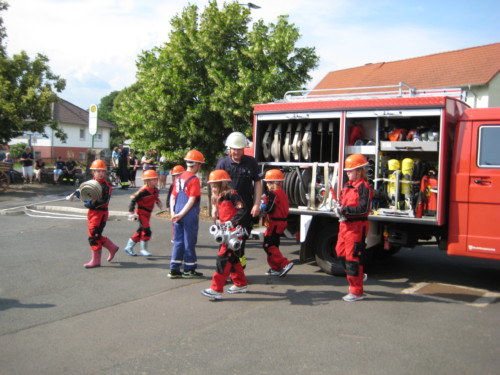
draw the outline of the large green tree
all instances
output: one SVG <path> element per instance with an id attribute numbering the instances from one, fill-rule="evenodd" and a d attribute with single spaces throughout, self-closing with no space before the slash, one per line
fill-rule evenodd
<path id="1" fill-rule="evenodd" d="M 5 144 L 11 139 L 27 131 L 44 133 L 44 127 L 48 125 L 55 131 L 55 135 L 63 140 L 67 135 L 58 127 L 56 122 L 52 120 L 51 104 L 59 101 L 56 92 L 61 92 L 65 87 L 65 80 L 53 74 L 48 64 L 48 57 L 38 53 L 33 60 L 23 51 L 10 58 L 7 54 L 4 42 L 7 34 L 3 23 L 3 19 L 0 15 L 0 144 Z M 7 2 L 0 0 L 0 13 L 7 10 L 8 6 Z"/>
<path id="2" fill-rule="evenodd" d="M 250 26 L 251 19 L 249 9 L 235 2 L 226 3 L 220 10 L 216 1 L 211 1 L 200 15 L 197 5 L 189 5 L 171 20 L 172 30 L 166 43 L 149 51 L 145 51 L 139 56 L 137 80 L 132 86 L 123 90 L 115 101 L 114 112 L 118 123 L 137 147 L 145 150 L 149 148 L 168 151 L 179 156 L 188 149 L 195 148 L 203 152 L 208 162 L 213 164 L 223 149 L 223 141 L 231 131 L 241 131 L 250 136 L 253 104 L 269 101 L 282 96 L 285 91 L 302 88 L 305 83 L 310 80 L 309 71 L 317 66 L 318 60 L 314 48 L 299 48 L 294 45 L 300 37 L 299 30 L 288 22 L 287 16 L 280 16 L 276 22 L 266 25 L 261 19 Z"/>

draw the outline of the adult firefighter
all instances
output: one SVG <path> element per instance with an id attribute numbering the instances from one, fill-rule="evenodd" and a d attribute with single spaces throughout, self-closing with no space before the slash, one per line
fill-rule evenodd
<path id="1" fill-rule="evenodd" d="M 180 175 L 177 180 L 172 193 L 170 205 L 172 213 L 172 221 L 174 224 L 174 243 L 170 265 L 170 272 L 167 277 L 174 278 L 200 278 L 204 274 L 196 272 L 197 262 L 197 258 L 195 248 L 197 241 L 199 222 L 201 191 L 200 182 L 196 175 L 205 161 L 203 154 L 196 150 L 191 150 L 186 155 L 184 159 L 188 169 Z M 181 273 L 181 267 L 184 262 L 184 269 Z"/>
<path id="2" fill-rule="evenodd" d="M 262 192 L 262 185 L 258 163 L 253 157 L 244 154 L 244 148 L 248 146 L 248 141 L 244 134 L 237 132 L 233 132 L 228 137 L 225 144 L 229 151 L 229 155 L 219 159 L 215 169 L 227 171 L 231 178 L 230 184 L 242 198 L 247 208 L 247 212 L 241 223 L 247 230 L 250 234 L 253 224 L 252 218 L 258 217 L 260 213 L 260 203 Z M 246 267 L 245 244 L 247 237 L 245 237 L 239 253 L 243 267 Z"/>
<path id="3" fill-rule="evenodd" d="M 120 183 L 121 185 L 121 189 L 128 189 L 130 185 L 129 178 L 129 156 L 128 149 L 124 148 L 123 144 L 118 145 L 120 149 L 119 158 L 118 156 L 119 163 L 118 163 Z"/>
<path id="4" fill-rule="evenodd" d="M 363 299 L 363 282 L 366 276 L 363 272 L 362 258 L 365 247 L 365 238 L 368 232 L 369 227 L 369 223 L 367 219 L 371 208 L 371 202 L 373 198 L 373 190 L 367 182 L 366 172 L 364 168 L 368 163 L 365 157 L 360 154 L 354 154 L 346 157 L 344 170 L 347 174 L 348 180 L 341 192 L 339 200 L 339 206 L 335 209 L 340 218 L 338 239 L 336 247 L 336 253 L 344 266 L 349 284 L 349 293 L 342 298 L 347 302 L 353 302 Z"/>

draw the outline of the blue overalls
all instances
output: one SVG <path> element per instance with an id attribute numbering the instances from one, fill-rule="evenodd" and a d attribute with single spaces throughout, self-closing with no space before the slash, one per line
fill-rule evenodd
<path id="1" fill-rule="evenodd" d="M 197 241 L 197 237 L 199 224 L 200 204 L 200 197 L 198 197 L 194 205 L 186 214 L 183 218 L 174 224 L 174 242 L 170 267 L 170 271 L 179 271 L 184 260 L 184 272 L 195 270 L 197 266 L 197 258 L 195 248 Z M 179 213 L 185 206 L 189 198 L 184 190 L 187 185 L 195 176 L 192 176 L 184 182 L 180 177 L 178 181 L 178 194 L 175 201 L 174 212 Z"/>

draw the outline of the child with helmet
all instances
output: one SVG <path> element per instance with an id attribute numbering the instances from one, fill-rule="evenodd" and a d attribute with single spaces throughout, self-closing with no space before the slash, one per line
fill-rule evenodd
<path id="1" fill-rule="evenodd" d="M 133 250 L 136 243 L 139 242 L 141 247 L 140 252 L 141 255 L 146 257 L 152 255 L 148 250 L 148 241 L 150 240 L 152 233 L 150 226 L 150 218 L 155 204 L 157 204 L 161 211 L 163 206 L 159 198 L 159 191 L 157 187 L 159 178 L 157 172 L 154 170 L 147 170 L 143 172 L 142 177 L 144 185 L 141 189 L 131 196 L 131 200 L 129 208 L 130 215 L 128 219 L 132 220 L 137 219 L 139 222 L 139 227 L 132 237 L 129 239 L 124 251 L 131 256 L 135 256 L 137 255 Z"/>
<path id="2" fill-rule="evenodd" d="M 281 186 L 281 182 L 284 181 L 284 174 L 278 169 L 271 169 L 266 172 L 263 180 L 266 184 L 267 192 L 264 196 L 261 208 L 261 213 L 264 217 L 266 229 L 264 236 L 263 248 L 267 255 L 267 261 L 270 268 L 266 274 L 281 277 L 285 276 L 295 264 L 283 256 L 279 249 L 280 241 L 280 237 L 284 232 L 287 226 L 287 220 L 289 209 L 289 201 L 285 192 Z"/>
<path id="3" fill-rule="evenodd" d="M 110 262 L 114 257 L 119 248 L 108 238 L 102 235 L 105 226 L 108 218 L 108 207 L 112 192 L 112 185 L 105 179 L 107 168 L 105 162 L 99 159 L 92 161 L 90 168 L 94 180 L 100 184 L 102 193 L 98 199 L 92 200 L 84 200 L 85 207 L 89 209 L 87 214 L 88 222 L 88 238 L 92 254 L 92 260 L 84 265 L 85 268 L 94 268 L 101 266 L 102 247 L 104 247 L 109 251 L 109 255 L 106 261 Z"/>
<path id="4" fill-rule="evenodd" d="M 212 215 L 226 228 L 230 228 L 233 232 L 245 216 L 247 210 L 243 201 L 236 191 L 229 186 L 231 179 L 228 173 L 224 170 L 215 170 L 210 173 L 208 182 L 210 185 L 212 193 Z M 210 288 L 201 291 L 202 294 L 213 299 L 218 300 L 222 298 L 223 289 L 229 275 L 234 285 L 227 290 L 228 293 L 246 293 L 248 289 L 248 283 L 239 257 L 227 242 L 220 244 L 219 250 L 216 263 L 216 270 L 212 278 L 212 283 Z"/>
<path id="5" fill-rule="evenodd" d="M 186 155 L 184 159 L 188 169 L 178 177 L 174 186 L 170 200 L 171 219 L 174 224 L 174 243 L 170 265 L 170 270 L 168 277 L 173 279 L 180 278 L 201 278 L 203 274 L 196 271 L 197 265 L 196 247 L 198 233 L 201 195 L 201 187 L 200 182 L 196 175 L 205 161 L 203 154 L 196 150 L 190 150 Z M 181 267 L 184 263 L 184 269 L 181 273 Z"/>
<path id="6" fill-rule="evenodd" d="M 339 198 L 339 205 L 334 209 L 339 217 L 339 231 L 337 243 L 335 248 L 337 255 L 343 264 L 346 271 L 347 279 L 349 283 L 349 293 L 342 298 L 347 302 L 352 302 L 364 299 L 363 291 L 363 283 L 366 279 L 366 274 L 363 273 L 363 266 L 362 262 L 363 252 L 365 248 L 365 240 L 369 227 L 368 217 L 371 207 L 371 202 L 373 198 L 373 190 L 367 181 L 366 172 L 364 168 L 368 163 L 367 159 L 361 154 L 352 154 L 346 158 L 344 170 L 347 174 L 348 179 L 341 192 Z"/>

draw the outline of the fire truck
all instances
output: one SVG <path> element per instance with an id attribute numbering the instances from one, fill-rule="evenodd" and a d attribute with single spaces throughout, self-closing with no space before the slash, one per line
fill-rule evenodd
<path id="1" fill-rule="evenodd" d="M 282 100 L 254 106 L 253 131 L 253 154 L 264 172 L 272 168 L 279 168 L 285 175 L 283 187 L 290 201 L 288 235 L 296 237 L 300 242 L 300 260 L 304 262 L 315 258 L 321 269 L 330 274 L 340 275 L 344 272 L 335 253 L 339 219 L 333 209 L 336 197 L 347 178 L 343 170 L 343 162 L 349 154 L 363 154 L 368 161 L 367 174 L 375 193 L 370 216 L 370 230 L 366 239 L 366 258 L 390 256 L 403 247 L 408 248 L 432 244 L 452 255 L 500 260 L 500 231 L 497 226 L 500 221 L 500 108 L 468 108 L 462 89 L 415 89 L 402 82 L 392 86 L 300 91 L 288 91 Z"/>

